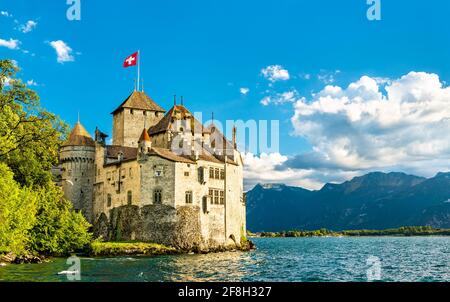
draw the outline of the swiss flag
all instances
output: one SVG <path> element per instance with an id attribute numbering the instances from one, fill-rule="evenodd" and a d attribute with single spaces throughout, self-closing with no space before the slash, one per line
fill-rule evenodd
<path id="1" fill-rule="evenodd" d="M 126 58 L 123 64 L 124 69 L 125 68 L 137 65 L 138 56 L 138 52 L 136 52 Z"/>

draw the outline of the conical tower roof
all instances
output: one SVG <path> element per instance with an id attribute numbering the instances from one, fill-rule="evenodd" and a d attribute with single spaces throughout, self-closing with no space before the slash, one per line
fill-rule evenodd
<path id="1" fill-rule="evenodd" d="M 95 146 L 95 143 L 93 139 L 80 122 L 77 122 L 77 123 L 72 130 L 67 140 L 62 146 Z"/>
<path id="2" fill-rule="evenodd" d="M 139 143 L 144 141 L 147 142 L 151 142 L 151 139 L 148 133 L 147 129 L 144 128 L 142 133 L 140 137 L 138 143 L 139 141 Z"/>

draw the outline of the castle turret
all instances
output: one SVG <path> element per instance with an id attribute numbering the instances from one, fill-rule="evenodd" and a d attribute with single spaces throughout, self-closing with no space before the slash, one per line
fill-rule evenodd
<path id="1" fill-rule="evenodd" d="M 152 146 L 151 138 L 150 137 L 148 133 L 147 129 L 144 128 L 138 142 L 139 152 L 140 155 L 147 154 L 148 154 Z"/>
<path id="2" fill-rule="evenodd" d="M 134 91 L 113 113 L 113 145 L 138 148 L 138 139 L 143 127 L 150 127 L 155 125 L 163 118 L 165 111 L 143 92 L 138 91 Z"/>
<path id="3" fill-rule="evenodd" d="M 62 170 L 62 187 L 66 198 L 73 203 L 74 210 L 81 211 L 88 221 L 92 223 L 93 207 L 92 195 L 95 172 L 95 142 L 79 121 L 74 127 L 69 136 L 67 141 L 62 146 L 60 152 L 60 159 Z"/>

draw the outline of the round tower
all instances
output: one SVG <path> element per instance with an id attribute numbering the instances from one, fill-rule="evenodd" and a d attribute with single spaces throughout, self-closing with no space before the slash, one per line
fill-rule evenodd
<path id="1" fill-rule="evenodd" d="M 93 186 L 95 174 L 95 142 L 79 121 L 74 127 L 69 136 L 67 141 L 63 144 L 60 150 L 60 159 L 62 170 L 62 187 L 66 198 L 72 202 L 74 210 L 81 211 L 88 221 L 92 224 L 93 208 Z"/>

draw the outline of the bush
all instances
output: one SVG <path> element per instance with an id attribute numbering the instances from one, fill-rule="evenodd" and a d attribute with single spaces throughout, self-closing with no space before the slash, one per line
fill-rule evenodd
<path id="1" fill-rule="evenodd" d="M 91 241 L 91 235 L 88 231 L 90 225 L 81 214 L 73 211 L 71 203 L 64 198 L 61 189 L 50 183 L 46 187 L 42 188 L 38 193 L 39 202 L 38 202 L 36 222 L 30 232 L 31 238 L 31 243 L 30 248 L 41 253 L 52 255 L 65 255 L 77 250 L 82 249 Z"/>

